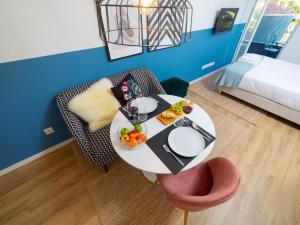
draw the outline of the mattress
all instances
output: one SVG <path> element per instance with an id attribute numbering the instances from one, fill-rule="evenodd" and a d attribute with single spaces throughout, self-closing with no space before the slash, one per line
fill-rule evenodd
<path id="1" fill-rule="evenodd" d="M 267 57 L 263 57 L 261 61 L 245 74 L 240 83 L 239 88 L 240 89 L 250 92 L 273 101 L 277 103 L 295 110 L 300 111 L 300 65 L 291 63 L 285 61 L 274 59 Z"/>

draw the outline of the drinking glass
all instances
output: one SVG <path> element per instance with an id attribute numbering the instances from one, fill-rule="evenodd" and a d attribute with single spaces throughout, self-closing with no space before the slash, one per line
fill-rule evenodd
<path id="1" fill-rule="evenodd" d="M 129 118 L 131 118 L 134 124 L 138 122 L 137 117 L 138 119 L 138 107 L 132 105 L 134 99 L 127 102 L 127 109 Z"/>
<path id="2" fill-rule="evenodd" d="M 187 126 L 187 124 L 188 120 L 184 117 L 178 120 L 174 123 L 175 127 L 182 127 Z"/>
<path id="3" fill-rule="evenodd" d="M 138 117 L 139 121 L 144 122 L 148 119 L 148 114 L 146 113 L 138 113 Z"/>

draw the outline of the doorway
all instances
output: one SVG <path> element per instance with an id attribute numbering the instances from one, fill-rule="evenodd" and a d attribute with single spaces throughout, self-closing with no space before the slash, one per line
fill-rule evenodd
<path id="1" fill-rule="evenodd" d="M 253 53 L 270 57 L 276 58 L 282 49 L 283 49 L 294 30 L 300 18 L 300 0 L 257 0 L 240 42 L 234 57 L 233 61 L 235 61 L 246 53 Z"/>

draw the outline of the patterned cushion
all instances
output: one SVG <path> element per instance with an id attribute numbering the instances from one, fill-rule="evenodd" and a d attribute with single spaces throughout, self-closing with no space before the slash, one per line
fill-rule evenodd
<path id="1" fill-rule="evenodd" d="M 127 102 L 132 99 L 136 97 L 142 97 L 143 95 L 143 93 L 140 87 L 137 83 L 135 79 L 133 78 L 131 74 L 129 74 L 116 86 L 111 88 L 112 91 L 115 96 L 123 107 Z"/>
<path id="2" fill-rule="evenodd" d="M 68 127 L 68 128 L 88 160 L 92 163 L 96 165 L 106 165 L 117 157 L 117 154 L 113 148 L 111 143 L 110 136 L 110 125 L 108 125 L 94 133 L 90 133 L 88 130 L 87 124 L 74 114 L 68 110 L 67 105 L 70 100 L 76 95 L 86 90 L 94 81 L 93 81 L 65 90 L 58 94 L 57 99 L 58 107 L 64 120 Z M 120 73 L 107 77 L 112 81 L 113 85 L 119 84 L 127 75 L 129 73 L 131 74 L 140 86 L 145 96 L 149 96 L 151 94 L 166 94 L 166 93 L 156 78 L 152 74 L 149 70 L 143 68 L 140 68 Z"/>

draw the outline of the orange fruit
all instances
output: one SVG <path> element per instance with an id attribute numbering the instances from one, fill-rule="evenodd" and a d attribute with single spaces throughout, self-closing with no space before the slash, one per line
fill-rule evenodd
<path id="1" fill-rule="evenodd" d="M 136 138 L 139 134 L 137 132 L 133 132 L 129 134 L 130 138 Z"/>
<path id="2" fill-rule="evenodd" d="M 139 134 L 136 138 L 137 140 L 141 142 L 145 142 L 147 139 L 147 138 L 145 134 Z"/>
<path id="3" fill-rule="evenodd" d="M 134 148 L 138 145 L 138 142 L 136 138 L 130 138 L 127 143 L 129 146 L 129 147 L 133 149 Z"/>

